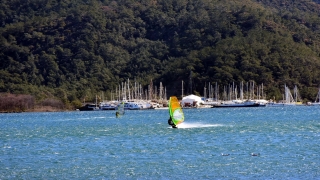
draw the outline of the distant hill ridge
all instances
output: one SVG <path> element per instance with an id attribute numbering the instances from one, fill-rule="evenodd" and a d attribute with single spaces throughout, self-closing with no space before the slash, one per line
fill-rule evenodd
<path id="1" fill-rule="evenodd" d="M 185 0 L 131 1 L 127 0 L 109 1 L 72 1 L 4 0 L 0 5 L 0 92 L 34 95 L 36 101 L 52 98 L 58 99 L 67 105 L 78 104 L 84 99 L 93 100 L 96 94 L 102 94 L 109 99 L 115 97 L 121 83 L 129 79 L 140 83 L 145 91 L 152 80 L 157 85 L 161 82 L 167 87 L 168 95 L 181 95 L 182 80 L 185 84 L 185 94 L 203 94 L 205 84 L 218 82 L 221 93 L 224 87 L 234 82 L 238 84 L 242 81 L 254 81 L 258 84 L 264 84 L 265 92 L 270 99 L 282 99 L 284 84 L 292 88 L 297 85 L 303 98 L 308 101 L 314 99 L 320 82 L 320 21 L 319 17 L 320 9 L 319 1 L 246 0 L 238 1 L 204 0 L 195 1 Z"/>

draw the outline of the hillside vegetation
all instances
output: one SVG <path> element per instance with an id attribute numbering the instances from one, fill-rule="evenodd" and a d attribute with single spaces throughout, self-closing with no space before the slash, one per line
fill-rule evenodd
<path id="1" fill-rule="evenodd" d="M 166 86 L 168 95 L 181 95 L 181 81 L 185 82 L 185 93 L 203 94 L 204 85 L 217 82 L 222 87 L 231 83 L 254 81 L 258 84 L 263 84 L 267 98 L 282 99 L 284 83 L 292 89 L 295 84 L 299 87 L 302 98 L 314 101 L 320 81 L 320 6 L 310 0 L 235 0 L 231 1 L 219 0 L 110 0 L 3 0 L 0 7 L 0 92 L 6 93 L 32 95 L 38 103 L 49 98 L 61 100 L 67 107 L 73 107 L 85 98 L 92 101 L 97 94 L 103 92 L 106 97 L 111 97 L 111 93 L 123 82 L 128 80 L 140 82 L 145 89 L 152 80 L 155 86 L 161 82 Z"/>

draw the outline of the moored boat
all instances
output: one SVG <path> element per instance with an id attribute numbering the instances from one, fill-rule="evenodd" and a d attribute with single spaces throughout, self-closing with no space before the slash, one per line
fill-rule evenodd
<path id="1" fill-rule="evenodd" d="M 103 102 L 101 104 L 100 102 L 99 108 L 102 110 L 116 110 L 117 106 L 114 104 Z"/>
<path id="2" fill-rule="evenodd" d="M 320 106 L 320 88 L 319 88 L 315 101 L 316 102 L 308 102 L 308 104 L 306 105 L 313 106 Z"/>
<path id="3" fill-rule="evenodd" d="M 95 104 L 87 104 L 77 109 L 80 111 L 95 111 L 100 110 L 99 107 Z"/>
<path id="4" fill-rule="evenodd" d="M 320 102 L 308 102 L 307 105 L 310 106 L 320 106 Z"/>
<path id="5" fill-rule="evenodd" d="M 265 104 L 267 105 L 265 106 L 270 107 L 277 107 L 281 106 L 281 107 L 286 105 L 283 103 L 279 103 L 271 101 Z"/>
<path id="6" fill-rule="evenodd" d="M 146 101 L 135 101 L 135 103 L 139 106 L 141 110 L 150 109 L 155 109 L 154 106 L 150 103 Z"/>
<path id="7" fill-rule="evenodd" d="M 230 108 L 235 107 L 257 107 L 261 106 L 260 104 L 255 102 L 256 101 L 245 100 L 247 101 L 232 100 L 234 101 L 225 101 L 220 104 L 214 105 L 213 104 L 212 108 L 225 108 L 232 107 Z"/>
<path id="8" fill-rule="evenodd" d="M 141 110 L 150 109 L 154 109 L 154 108 L 151 103 L 150 103 L 143 101 L 128 101 L 124 103 L 124 109 L 127 110 Z"/>
<path id="9" fill-rule="evenodd" d="M 138 104 L 134 102 L 125 102 L 124 105 L 124 110 L 140 110 L 140 106 L 138 106 Z"/>

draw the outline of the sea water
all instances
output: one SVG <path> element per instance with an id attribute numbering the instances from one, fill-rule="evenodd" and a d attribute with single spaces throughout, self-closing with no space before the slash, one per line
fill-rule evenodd
<path id="1" fill-rule="evenodd" d="M 320 107 L 298 106 L 294 107 L 270 107 L 209 109 L 184 109 L 185 121 L 178 129 L 169 128 L 167 123 L 168 117 L 168 110 L 138 110 L 126 111 L 122 117 L 116 118 L 115 111 L 69 112 L 11 113 L 0 114 L 0 179 L 320 179 Z"/>

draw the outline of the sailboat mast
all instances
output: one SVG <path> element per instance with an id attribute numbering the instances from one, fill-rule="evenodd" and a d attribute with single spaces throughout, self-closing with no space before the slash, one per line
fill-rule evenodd
<path id="1" fill-rule="evenodd" d="M 135 79 L 134 88 L 134 99 L 137 99 L 137 90 L 136 81 Z"/>
<path id="2" fill-rule="evenodd" d="M 139 99 L 143 99 L 142 95 L 143 93 L 142 89 L 142 85 L 140 83 L 139 85 Z"/>
<path id="3" fill-rule="evenodd" d="M 236 97 L 235 93 L 236 89 L 235 88 L 234 82 L 233 80 L 232 88 L 231 93 L 232 91 L 231 99 L 229 100 L 236 99 L 235 95 Z"/>
<path id="4" fill-rule="evenodd" d="M 149 86 L 149 99 L 152 100 L 153 96 L 153 82 L 151 78 Z"/>
<path id="5" fill-rule="evenodd" d="M 189 93 L 193 94 L 192 93 L 192 71 L 190 71 L 189 80 Z M 187 91 L 187 93 L 188 93 L 188 92 Z"/>
<path id="6" fill-rule="evenodd" d="M 159 96 L 159 100 L 163 100 L 163 89 L 162 82 L 160 82 Z"/>
<path id="7" fill-rule="evenodd" d="M 95 103 L 95 107 L 97 107 L 97 96 L 96 94 Z"/>
<path id="8" fill-rule="evenodd" d="M 224 86 L 223 89 L 224 89 L 223 93 L 223 97 L 222 97 L 224 101 L 227 100 L 226 86 Z"/>
<path id="9" fill-rule="evenodd" d="M 129 79 L 128 77 L 128 82 L 127 86 L 128 90 L 128 100 L 131 100 L 130 91 Z"/>
<path id="10" fill-rule="evenodd" d="M 182 99 L 183 97 L 183 79 L 182 81 Z"/>
<path id="11" fill-rule="evenodd" d="M 262 99 L 265 99 L 264 95 L 263 86 L 263 82 L 261 86 L 261 91 Z"/>
<path id="12" fill-rule="evenodd" d="M 208 97 L 209 99 L 212 98 L 211 95 L 211 86 L 209 81 L 208 88 Z"/>
<path id="13" fill-rule="evenodd" d="M 164 90 L 165 91 L 164 93 L 164 97 L 166 101 L 167 99 L 167 97 L 166 86 Z"/>
<path id="14" fill-rule="evenodd" d="M 120 86 L 120 83 L 119 86 L 119 90 L 118 94 L 119 92 L 118 97 L 118 101 L 120 101 L 122 97 L 123 94 L 121 93 L 123 93 L 122 88 L 122 81 Z"/>
<path id="15" fill-rule="evenodd" d="M 319 87 L 318 92 L 315 102 L 318 100 L 320 104 L 320 89 Z"/>
<path id="16" fill-rule="evenodd" d="M 148 98 L 148 90 L 145 90 L 145 100 L 149 99 Z M 150 86 L 150 85 L 149 84 L 149 86 Z"/>
<path id="17" fill-rule="evenodd" d="M 251 81 L 248 81 L 246 84 L 247 88 L 246 86 L 246 98 L 248 101 L 251 97 Z"/>
<path id="18" fill-rule="evenodd" d="M 218 100 L 218 92 L 217 81 L 215 84 L 215 96 L 217 102 Z"/>
<path id="19" fill-rule="evenodd" d="M 243 100 L 243 81 L 241 81 L 240 86 L 240 100 Z"/>
<path id="20" fill-rule="evenodd" d="M 252 99 L 254 99 L 255 95 L 254 88 L 255 90 L 254 86 L 255 87 L 254 81 L 252 81 L 253 87 L 252 88 L 253 92 Z"/>
<path id="21" fill-rule="evenodd" d="M 122 99 L 125 100 L 126 100 L 126 81 L 124 84 L 122 81 L 122 88 L 121 86 L 122 90 Z"/>

